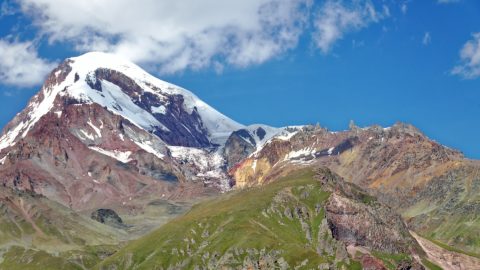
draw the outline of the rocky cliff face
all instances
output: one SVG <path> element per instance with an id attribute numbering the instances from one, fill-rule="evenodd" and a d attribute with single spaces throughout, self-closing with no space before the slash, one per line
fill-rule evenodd
<path id="1" fill-rule="evenodd" d="M 407 227 L 401 217 L 390 208 L 378 202 L 376 198 L 369 195 L 358 187 L 345 181 L 335 174 L 326 168 L 320 168 L 317 176 L 320 180 L 324 189 L 333 193 L 327 201 L 325 206 L 326 218 L 333 235 L 337 239 L 348 245 L 361 246 L 390 253 L 424 254 L 422 250 L 416 241 L 410 234 Z"/>

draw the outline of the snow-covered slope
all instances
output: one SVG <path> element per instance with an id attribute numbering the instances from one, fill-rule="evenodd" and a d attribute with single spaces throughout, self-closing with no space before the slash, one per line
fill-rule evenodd
<path id="1" fill-rule="evenodd" d="M 183 96 L 185 108 L 189 114 L 196 108 L 203 122 L 209 133 L 211 139 L 214 140 L 228 136 L 232 131 L 243 127 L 243 126 L 222 114 L 201 100 L 191 92 L 180 87 L 161 80 L 151 75 L 136 65 L 117 56 L 109 54 L 96 52 L 91 52 L 75 58 L 71 58 L 73 69 L 70 76 L 74 76 L 78 74 L 80 83 L 77 83 L 77 87 L 69 89 L 68 94 L 75 96 L 83 95 L 89 97 L 95 96 L 92 89 L 86 85 L 84 78 L 91 76 L 96 69 L 104 68 L 120 72 L 133 79 L 144 91 L 149 92 L 160 97 L 160 99 L 166 101 L 165 94 Z M 106 98 L 102 100 L 92 100 L 95 102 L 101 102 L 107 106 L 113 113 L 119 111 L 114 108 L 115 102 Z M 151 117 L 147 117 L 144 124 L 156 125 L 157 123 Z M 161 104 L 164 106 L 154 107 L 152 111 L 161 112 L 166 104 Z M 109 89 L 108 91 L 114 96 L 121 90 L 119 89 Z M 117 100 L 125 100 L 126 98 L 121 93 L 119 99 L 117 95 Z M 133 123 L 140 123 L 137 117 Z M 131 117 L 130 113 L 122 116 Z M 137 109 L 132 106 L 127 108 Z"/>
<path id="2" fill-rule="evenodd" d="M 232 131 L 242 128 L 243 126 L 218 112 L 189 91 L 177 86 L 158 79 L 148 73 L 136 65 L 117 56 L 105 53 L 91 52 L 78 57 L 67 59 L 53 74 L 44 86 L 40 94 L 33 98 L 26 110 L 26 115 L 13 126 L 8 127 L 4 134 L 0 139 L 0 150 L 12 145 L 21 137 L 25 137 L 39 119 L 53 109 L 55 105 L 55 101 L 58 96 L 72 98 L 83 103 L 96 103 L 112 112 L 125 118 L 137 126 L 150 132 L 172 132 L 163 122 L 169 122 L 182 121 L 182 119 L 167 119 L 169 105 L 180 96 L 181 100 L 180 104 L 187 115 L 192 115 L 191 125 L 180 123 L 185 128 L 185 132 L 197 136 L 206 130 L 208 140 L 213 144 L 222 144 Z M 120 74 L 140 88 L 138 92 L 128 93 L 118 85 L 103 78 L 99 78 L 98 70 L 106 70 L 118 78 Z M 147 98 L 156 102 L 155 107 L 141 98 Z M 193 119 L 198 115 L 199 119 Z M 94 89 L 96 85 L 98 89 Z"/>
<path id="3" fill-rule="evenodd" d="M 277 128 L 265 125 L 259 124 L 252 124 L 254 125 L 250 125 L 245 128 L 250 134 L 251 138 L 253 138 L 255 142 L 256 149 L 260 149 L 263 145 L 274 137 L 278 135 L 284 131 L 284 129 L 282 128 Z"/>

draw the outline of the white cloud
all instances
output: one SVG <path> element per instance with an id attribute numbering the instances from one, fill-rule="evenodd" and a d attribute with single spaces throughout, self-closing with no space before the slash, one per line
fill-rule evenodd
<path id="1" fill-rule="evenodd" d="M 314 25 L 315 29 L 314 38 L 317 47 L 324 53 L 328 53 L 331 49 L 334 43 L 342 38 L 348 32 L 357 31 L 367 26 L 372 23 L 378 22 L 384 18 L 389 16 L 389 7 L 383 6 L 381 12 L 378 12 L 372 2 L 368 1 L 354 1 L 348 5 L 342 1 L 327 1 L 319 10 L 315 18 Z"/>
<path id="2" fill-rule="evenodd" d="M 429 45 L 431 42 L 431 36 L 430 32 L 425 32 L 422 40 L 422 44 L 425 46 Z"/>
<path id="3" fill-rule="evenodd" d="M 248 0 L 236 1 L 214 0 L 189 0 L 175 1 L 137 0 L 134 4 L 129 0 L 84 0 L 80 1 L 62 0 L 15 0 L 16 4 L 24 15 L 30 17 L 37 30 L 38 39 L 70 46 L 79 53 L 90 51 L 104 51 L 117 54 L 150 69 L 165 73 L 172 73 L 188 69 L 192 70 L 211 68 L 220 73 L 226 66 L 245 67 L 262 63 L 283 54 L 296 47 L 302 34 L 313 26 L 312 40 L 323 53 L 329 53 L 335 42 L 343 38 L 347 33 L 359 30 L 390 16 L 390 8 L 379 0 L 376 7 L 371 0 L 354 0 L 350 1 L 336 0 L 319 1 L 311 0 Z"/>
<path id="4" fill-rule="evenodd" d="M 460 76 L 467 79 L 474 79 L 480 76 L 480 32 L 472 35 L 472 39 L 466 42 L 460 51 L 460 59 L 461 63 L 453 68 L 451 72 L 452 74 Z"/>
<path id="5" fill-rule="evenodd" d="M 0 84 L 21 87 L 29 87 L 42 83 L 46 75 L 55 65 L 46 60 L 39 58 L 35 49 L 31 42 L 8 42 L 10 41 L 0 39 Z"/>
<path id="6" fill-rule="evenodd" d="M 195 0 L 173 1 L 138 0 L 134 3 L 129 0 L 78 1 L 64 0 L 18 0 L 23 13 L 30 15 L 43 36 L 47 36 L 50 42 L 71 42 L 79 52 L 95 50 L 115 53 L 136 62 L 157 67 L 163 72 L 169 73 L 187 69 L 197 69 L 207 67 L 218 67 L 225 64 L 243 67 L 264 62 L 295 47 L 304 28 L 309 8 L 312 4 L 313 0 L 244 0 L 240 1 L 208 0 L 199 1 Z"/>

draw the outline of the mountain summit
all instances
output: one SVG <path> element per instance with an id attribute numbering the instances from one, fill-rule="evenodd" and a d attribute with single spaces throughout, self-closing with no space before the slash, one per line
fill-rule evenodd
<path id="1" fill-rule="evenodd" d="M 4 148 L 17 140 L 19 134 L 24 138 L 32 127 L 48 112 L 54 111 L 59 114 L 66 104 L 59 101 L 68 101 L 68 104 L 86 105 L 94 103 L 103 107 L 112 113 L 122 117 L 138 127 L 155 134 L 170 145 L 203 147 L 222 143 L 233 131 L 244 127 L 223 115 L 211 107 L 187 90 L 155 78 L 136 65 L 111 54 L 92 52 L 78 57 L 67 59 L 51 73 L 39 94 L 32 99 L 22 118 L 15 121 L 13 125 L 8 126 L 6 135 L 1 138 L 0 148 Z"/>

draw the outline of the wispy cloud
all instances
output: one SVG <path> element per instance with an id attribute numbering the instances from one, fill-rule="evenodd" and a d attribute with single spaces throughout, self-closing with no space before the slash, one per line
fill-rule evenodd
<path id="1" fill-rule="evenodd" d="M 408 10 L 408 6 L 406 2 L 405 2 L 401 4 L 400 9 L 403 14 L 406 14 Z"/>
<path id="2" fill-rule="evenodd" d="M 441 4 L 445 4 L 454 3 L 460 2 L 460 0 L 438 0 L 437 2 Z"/>
<path id="3" fill-rule="evenodd" d="M 47 73 L 53 68 L 54 64 L 39 57 L 35 48 L 31 42 L 19 42 L 15 41 L 11 42 L 0 38 L 0 84 L 18 87 L 29 87 L 42 83 Z"/>
<path id="4" fill-rule="evenodd" d="M 389 8 L 384 5 L 382 10 L 378 11 L 370 1 L 357 1 L 352 5 L 348 5 L 341 1 L 327 1 L 319 10 L 315 17 L 314 26 L 315 28 L 314 39 L 317 46 L 323 53 L 327 53 L 331 50 L 334 43 L 343 38 L 344 35 L 349 32 L 356 31 L 389 16 Z"/>
<path id="5" fill-rule="evenodd" d="M 17 9 L 11 1 L 7 0 L 3 0 L 0 6 L 0 18 L 6 16 L 14 15 L 17 11 Z"/>
<path id="6" fill-rule="evenodd" d="M 480 32 L 472 34 L 472 39 L 466 42 L 460 51 L 460 64 L 456 66 L 452 69 L 451 74 L 458 75 L 466 79 L 474 79 L 480 77 Z"/>
<path id="7" fill-rule="evenodd" d="M 431 36 L 430 32 L 425 32 L 423 37 L 422 40 L 422 44 L 425 46 L 429 45 L 431 42 Z"/>

